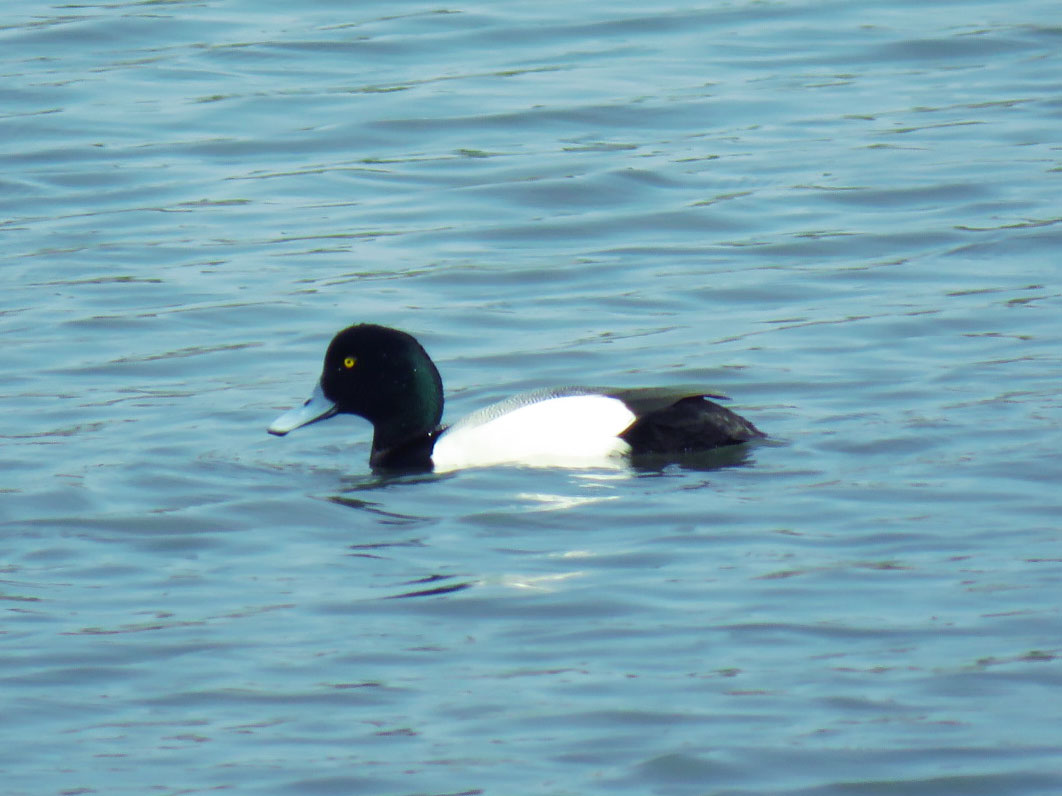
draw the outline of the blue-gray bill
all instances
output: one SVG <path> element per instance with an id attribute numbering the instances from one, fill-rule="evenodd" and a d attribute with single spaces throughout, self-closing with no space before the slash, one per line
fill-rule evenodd
<path id="1" fill-rule="evenodd" d="M 311 423 L 329 418 L 337 413 L 337 406 L 324 395 L 320 382 L 318 382 L 313 391 L 310 398 L 301 406 L 292 409 L 277 417 L 267 429 L 269 433 L 280 436 L 284 435 L 293 430 Z"/>

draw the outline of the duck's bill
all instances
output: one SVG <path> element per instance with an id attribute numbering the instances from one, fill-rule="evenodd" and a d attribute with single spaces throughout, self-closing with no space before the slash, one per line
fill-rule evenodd
<path id="1" fill-rule="evenodd" d="M 333 402 L 326 398 L 319 381 L 313 391 L 310 398 L 302 405 L 286 412 L 274 420 L 272 424 L 267 429 L 269 433 L 280 436 L 300 427 L 331 417 L 337 413 L 337 407 Z"/>

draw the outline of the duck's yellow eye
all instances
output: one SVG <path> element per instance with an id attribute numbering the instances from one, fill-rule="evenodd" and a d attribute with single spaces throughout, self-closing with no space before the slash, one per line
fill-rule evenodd
<path id="1" fill-rule="evenodd" d="M 348 369 L 352 369 L 355 365 L 357 361 L 355 357 L 348 356 L 343 360 L 343 364 L 344 368 Z"/>

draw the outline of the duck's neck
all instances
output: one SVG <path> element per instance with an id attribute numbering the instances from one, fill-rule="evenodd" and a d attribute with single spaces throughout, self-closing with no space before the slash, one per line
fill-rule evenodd
<path id="1" fill-rule="evenodd" d="M 381 443 L 379 430 L 375 433 L 370 458 L 370 466 L 380 469 L 431 470 L 433 466 L 432 459 L 433 448 L 439 432 L 437 428 L 428 432 L 414 435 L 392 443 Z"/>
<path id="2" fill-rule="evenodd" d="M 407 379 L 390 391 L 391 400 L 388 406 L 373 418 L 374 435 L 370 462 L 373 466 L 431 468 L 431 456 L 443 411 L 443 395 L 440 375 L 425 354 L 423 360 L 416 363 Z"/>

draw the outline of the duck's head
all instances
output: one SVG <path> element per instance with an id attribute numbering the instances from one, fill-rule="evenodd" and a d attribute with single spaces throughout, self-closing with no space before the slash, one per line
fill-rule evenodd
<path id="1" fill-rule="evenodd" d="M 441 379 L 435 366 L 426 352 L 414 337 L 398 330 L 370 324 L 359 324 L 347 328 L 336 334 L 328 347 L 321 376 L 311 396 L 304 404 L 281 415 L 267 429 L 272 434 L 283 435 L 297 428 L 343 413 L 359 415 L 374 424 L 374 452 L 392 448 L 424 435 L 431 435 L 437 428 L 444 410 Z"/>

